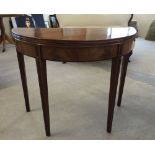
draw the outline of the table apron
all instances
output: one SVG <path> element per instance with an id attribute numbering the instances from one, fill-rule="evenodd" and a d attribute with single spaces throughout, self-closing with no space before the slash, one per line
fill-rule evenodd
<path id="1" fill-rule="evenodd" d="M 104 45 L 100 46 L 80 47 L 70 47 L 72 46 L 65 47 L 61 47 L 46 45 L 36 45 L 19 41 L 16 41 L 16 47 L 18 52 L 23 54 L 29 56 L 40 59 L 55 61 L 95 61 L 100 60 L 111 59 L 118 56 L 127 54 L 132 50 L 133 40 L 134 39 L 128 39 L 130 40 L 125 40 L 123 43 L 119 44 Z"/>

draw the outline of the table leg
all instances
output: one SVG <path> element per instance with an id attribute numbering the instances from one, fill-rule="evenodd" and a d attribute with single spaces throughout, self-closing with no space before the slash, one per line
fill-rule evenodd
<path id="1" fill-rule="evenodd" d="M 112 126 L 113 116 L 115 104 L 116 95 L 118 82 L 119 73 L 121 61 L 121 58 L 119 57 L 117 58 L 113 58 L 112 61 L 111 71 L 110 86 L 109 98 L 108 111 L 107 126 L 107 132 L 111 133 Z"/>
<path id="2" fill-rule="evenodd" d="M 5 39 L 5 35 L 2 36 L 3 42 L 3 47 L 2 52 L 5 52 L 6 47 L 4 46 L 6 45 L 5 41 L 6 43 Z"/>
<path id="3" fill-rule="evenodd" d="M 2 41 L 2 36 L 0 36 L 0 44 Z"/>
<path id="4" fill-rule="evenodd" d="M 1 33 L 0 40 L 0 44 L 2 41 L 2 52 L 5 52 L 6 41 L 10 42 L 8 43 L 13 43 L 13 42 L 5 32 L 5 27 L 4 26 L 3 19 L 4 18 L 0 17 L 0 27 Z"/>
<path id="5" fill-rule="evenodd" d="M 1 16 L 0 18 L 0 22 L 1 36 L 2 48 L 2 52 L 6 51 L 5 50 L 5 30 L 3 22 L 3 18 Z"/>
<path id="6" fill-rule="evenodd" d="M 122 64 L 121 73 L 120 81 L 119 90 L 118 97 L 117 106 L 121 106 L 121 103 L 123 91 L 125 81 L 127 69 L 128 64 L 129 60 L 130 55 L 131 57 L 132 51 L 130 54 L 123 56 Z"/>
<path id="7" fill-rule="evenodd" d="M 40 88 L 40 92 L 42 103 L 43 114 L 44 118 L 44 122 L 45 126 L 46 136 L 50 136 L 50 124 L 49 109 L 48 95 L 48 91 L 47 76 L 46 61 L 47 60 L 37 60 L 36 58 L 36 63 L 38 75 L 39 84 Z"/>
<path id="8" fill-rule="evenodd" d="M 26 111 L 29 112 L 30 111 L 29 98 L 28 94 L 27 81 L 25 67 L 24 57 L 23 54 L 22 54 L 18 52 L 17 53 L 18 62 L 20 71 L 21 78 L 23 89 L 24 96 L 25 100 Z"/>

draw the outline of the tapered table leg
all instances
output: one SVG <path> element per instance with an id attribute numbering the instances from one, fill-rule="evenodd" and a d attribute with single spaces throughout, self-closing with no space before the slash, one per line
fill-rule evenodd
<path id="1" fill-rule="evenodd" d="M 23 89 L 24 96 L 25 100 L 26 111 L 29 112 L 30 111 L 29 98 L 28 94 L 27 81 L 25 67 L 24 57 L 23 54 L 17 52 L 18 63 L 19 65 L 20 72 L 21 78 Z"/>
<path id="2" fill-rule="evenodd" d="M 5 52 L 6 46 L 5 35 L 1 37 L 3 37 L 3 45 L 2 52 Z"/>
<path id="3" fill-rule="evenodd" d="M 110 86 L 109 98 L 108 111 L 107 126 L 107 132 L 111 133 L 112 126 L 113 116 L 115 104 L 116 95 L 118 82 L 119 73 L 120 67 L 121 59 L 120 57 L 118 58 L 113 58 L 112 61 L 111 71 Z"/>
<path id="4" fill-rule="evenodd" d="M 2 48 L 2 52 L 6 51 L 5 50 L 5 30 L 3 22 L 3 18 L 1 16 L 0 19 L 0 28 L 1 34 L 0 38 L 1 36 Z"/>
<path id="5" fill-rule="evenodd" d="M 39 84 L 40 88 L 40 92 L 42 103 L 43 114 L 44 118 L 44 122 L 45 126 L 46 136 L 50 136 L 50 124 L 49 109 L 48 95 L 48 91 L 47 76 L 46 61 L 47 60 L 36 60 L 36 63 L 38 75 Z"/>
<path id="6" fill-rule="evenodd" d="M 128 64 L 129 60 L 130 55 L 131 57 L 132 51 L 130 54 L 123 56 L 122 65 L 121 70 L 121 74 L 120 81 L 119 90 L 118 97 L 117 106 L 121 106 L 121 103 L 123 91 L 125 81 L 127 69 Z"/>

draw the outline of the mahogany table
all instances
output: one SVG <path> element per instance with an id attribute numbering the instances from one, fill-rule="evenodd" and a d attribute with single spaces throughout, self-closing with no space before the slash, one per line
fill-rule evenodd
<path id="1" fill-rule="evenodd" d="M 26 109 L 28 113 L 30 110 L 28 92 L 26 74 L 24 60 L 24 55 L 32 57 L 36 60 L 37 71 L 38 75 L 42 105 L 44 120 L 46 136 L 50 136 L 50 122 L 49 111 L 48 90 L 47 75 L 46 64 L 46 60 L 55 61 L 73 62 L 96 61 L 110 59 L 112 60 L 111 73 L 110 85 L 109 98 L 108 110 L 107 125 L 107 132 L 111 132 L 116 95 L 120 69 L 121 67 L 121 72 L 119 89 L 117 105 L 120 106 L 122 97 L 123 90 L 127 68 L 129 58 L 132 52 L 132 48 L 134 40 L 136 36 L 136 31 L 133 27 L 115 28 L 107 27 L 109 28 L 55 28 L 49 29 L 43 28 L 39 29 L 29 28 L 18 28 L 12 30 L 12 35 L 15 41 L 18 61 L 25 100 Z"/>

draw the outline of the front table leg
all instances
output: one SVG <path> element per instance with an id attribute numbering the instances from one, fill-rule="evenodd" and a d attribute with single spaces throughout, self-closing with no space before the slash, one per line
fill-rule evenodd
<path id="1" fill-rule="evenodd" d="M 110 86 L 109 98 L 108 111 L 107 126 L 107 132 L 111 133 L 112 126 L 113 116 L 115 104 L 116 93 L 117 91 L 118 80 L 120 67 L 121 59 L 120 57 L 116 58 L 113 58 L 112 61 L 111 71 Z"/>
<path id="2" fill-rule="evenodd" d="M 23 89 L 24 96 L 25 100 L 26 111 L 29 112 L 30 111 L 29 98 L 28 94 L 27 81 L 25 67 L 24 57 L 23 54 L 22 54 L 18 52 L 17 53 L 18 62 L 20 71 L 21 78 Z"/>
<path id="3" fill-rule="evenodd" d="M 39 60 L 41 59 L 37 60 L 36 58 L 36 63 L 38 75 L 39 84 L 40 88 L 40 93 L 41 97 L 42 105 L 44 120 L 46 135 L 46 136 L 50 136 L 50 124 L 49 109 L 48 95 L 48 91 L 47 76 L 46 64 L 46 60 Z"/>

